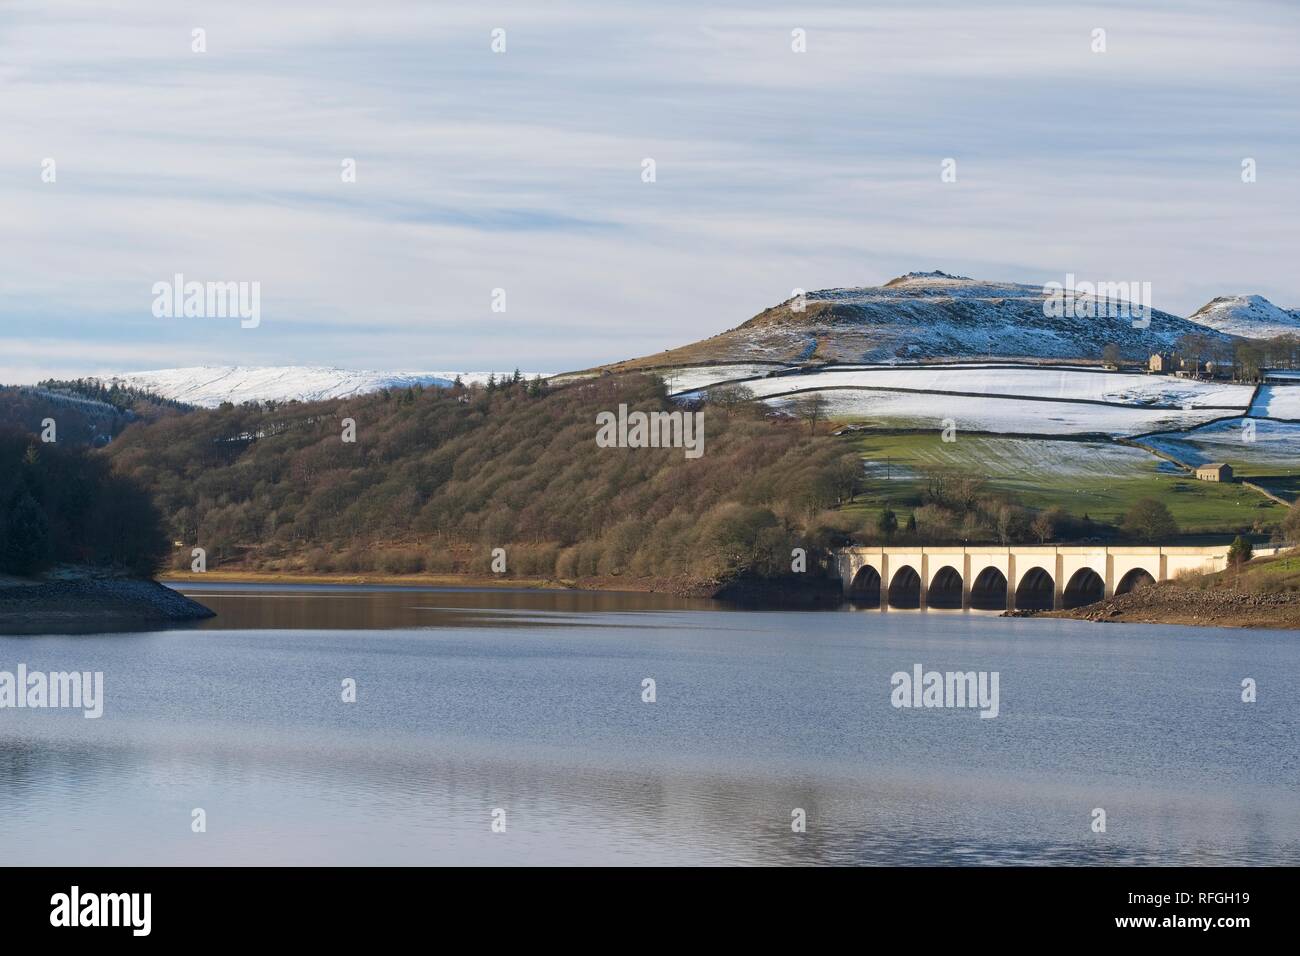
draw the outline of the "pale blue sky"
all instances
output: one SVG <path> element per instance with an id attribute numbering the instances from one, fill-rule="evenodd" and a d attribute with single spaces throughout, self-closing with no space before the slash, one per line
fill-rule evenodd
<path id="1" fill-rule="evenodd" d="M 877 284 L 905 271 L 937 269 L 994 279 L 1039 283 L 1065 277 L 1152 282 L 1154 306 L 1184 315 L 1215 295 L 1249 291 L 1300 307 L 1295 261 L 1300 244 L 1300 5 L 1292 3 L 925 3 L 770 5 L 759 3 L 303 3 L 41 2 L 0 4 L 0 381 L 196 364 L 327 364 L 380 369 L 575 368 L 673 347 L 736 325 L 799 288 Z M 154 318 L 151 286 L 179 271 L 189 279 L 261 282 L 262 325 L 242 330 L 237 320 Z M 943 158 L 957 159 L 958 182 L 939 181 Z M 1241 183 L 1242 158 L 1258 161 L 1258 182 Z M 340 182 L 343 158 L 357 159 L 358 182 Z M 207 53 L 190 52 L 193 28 L 207 30 Z M 492 28 L 506 29 L 507 53 L 490 51 Z M 656 159 L 658 182 L 641 182 L 642 158 Z M 507 313 L 489 310 L 495 287 L 507 289 Z M 807 30 L 807 53 L 791 52 L 793 28 Z M 1091 53 L 1091 32 L 1106 29 L 1107 53 Z M 41 161 L 56 160 L 57 182 L 41 182 Z"/>

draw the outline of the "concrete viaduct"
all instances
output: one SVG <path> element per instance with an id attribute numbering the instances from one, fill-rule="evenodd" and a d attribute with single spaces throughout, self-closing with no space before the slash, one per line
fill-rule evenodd
<path id="1" fill-rule="evenodd" d="M 1199 547 L 1134 546 L 1130 547 L 1075 546 L 947 547 L 913 546 L 843 548 L 835 552 L 836 567 L 845 593 L 851 600 L 881 608 L 1024 609 L 1066 609 L 1083 606 L 1132 589 L 1142 584 L 1169 580 L 1182 571 L 1218 571 L 1227 566 L 1227 544 Z"/>

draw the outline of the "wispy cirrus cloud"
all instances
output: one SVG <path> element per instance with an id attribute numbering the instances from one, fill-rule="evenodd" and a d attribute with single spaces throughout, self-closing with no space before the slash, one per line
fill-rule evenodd
<path id="1" fill-rule="evenodd" d="M 1152 281 L 1157 307 L 1186 314 L 1213 295 L 1247 290 L 1300 306 L 1288 262 L 1297 240 L 1300 10 L 1282 3 L 1081 5 L 913 3 L 824 5 L 796 11 L 766 4 L 484 4 L 461 9 L 423 4 L 129 4 L 52 2 L 1 7 L 0 258 L 0 373 L 15 381 L 105 365 L 322 363 L 376 368 L 514 366 L 575 367 L 663 349 L 734 325 L 796 288 L 876 283 L 909 269 L 939 268 L 998 279 L 1041 281 L 1072 272 Z M 264 319 L 256 331 L 218 320 L 154 319 L 150 286 L 179 272 L 191 278 L 260 281 Z M 958 159 L 958 183 L 939 182 L 942 158 Z M 1241 184 L 1239 162 L 1257 159 L 1259 182 Z M 490 312 L 492 289 L 508 290 L 508 313 Z M 490 52 L 492 28 L 507 29 L 507 53 Z M 791 52 L 790 30 L 807 30 L 808 53 Z M 1091 30 L 1107 30 L 1107 53 L 1090 52 Z M 640 181 L 642 158 L 657 160 L 657 183 Z M 206 29 L 207 53 L 190 52 L 193 28 Z M 55 159 L 58 182 L 42 183 L 40 162 Z M 343 159 L 357 160 L 357 182 L 340 181 Z"/>

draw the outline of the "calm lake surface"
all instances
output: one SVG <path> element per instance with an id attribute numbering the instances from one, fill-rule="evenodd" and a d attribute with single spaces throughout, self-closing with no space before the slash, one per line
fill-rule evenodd
<path id="1" fill-rule="evenodd" d="M 1059 863 L 1276 864 L 1300 862 L 1300 634 L 1001 618 L 977 614 L 892 611 L 736 611 L 708 602 L 629 594 L 328 586 L 205 585 L 182 588 L 220 614 L 196 628 L 129 634 L 0 638 L 0 670 L 103 671 L 105 714 L 97 720 L 69 710 L 0 709 L 0 853 L 5 864 L 808 864 Z M 890 676 L 918 664 L 927 670 L 999 672 L 1000 712 L 991 720 L 970 709 L 895 709 Z M 1241 702 L 1244 678 L 1258 681 L 1258 702 Z M 356 680 L 356 703 L 341 701 L 344 678 Z M 1106 811 L 1106 833 L 1092 832 L 1093 808 Z M 806 812 L 807 832 L 791 832 L 795 808 Z M 206 833 L 190 829 L 195 807 L 206 813 Z M 655 702 L 641 700 L 645 678 L 655 680 Z M 505 832 L 492 832 L 493 811 L 504 811 Z"/>

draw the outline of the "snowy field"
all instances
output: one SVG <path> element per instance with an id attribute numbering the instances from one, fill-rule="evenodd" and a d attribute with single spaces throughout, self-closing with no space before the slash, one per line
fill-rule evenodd
<path id="1" fill-rule="evenodd" d="M 703 367 L 686 367 L 658 372 L 669 385 L 670 392 L 675 393 L 701 389 L 720 382 L 742 379 L 761 378 L 774 371 L 781 370 L 782 366 L 770 364 L 763 365 L 753 364 L 734 364 Z"/>
<path id="2" fill-rule="evenodd" d="M 1098 433 L 1123 436 L 1167 429 L 1189 428 L 1232 413 L 1246 411 L 1253 391 L 1252 386 L 1066 367 L 1041 368 L 971 363 L 933 367 L 874 365 L 848 366 L 806 373 L 770 375 L 771 367 L 738 365 L 675 371 L 675 392 L 706 388 L 711 381 L 757 376 L 743 383 L 756 397 L 778 407 L 787 407 L 800 393 L 825 395 L 832 418 L 869 422 L 880 427 L 938 428 L 949 418 L 967 430 L 1041 435 Z"/>
<path id="3" fill-rule="evenodd" d="M 952 419 L 959 430 L 1045 435 L 1097 433 L 1120 436 L 1197 426 L 1224 414 L 1220 411 L 1200 409 L 1159 409 L 1035 401 L 1019 398 L 947 396 L 919 393 L 837 390 L 814 392 L 827 398 L 830 418 L 866 422 L 884 427 L 941 429 L 945 419 Z M 768 403 L 788 411 L 800 396 L 778 397 L 768 398 Z"/>
<path id="4" fill-rule="evenodd" d="M 1249 386 L 1135 374 L 1096 372 L 1056 368 L 1018 368 L 972 366 L 956 368 L 879 368 L 823 372 L 775 377 L 745 383 L 759 397 L 770 397 L 797 390 L 831 386 L 856 386 L 967 393 L 981 395 L 1110 402 L 1136 406 L 1220 407 L 1222 415 L 1234 410 L 1246 411 L 1253 389 Z"/>
<path id="5" fill-rule="evenodd" d="M 1295 385 L 1266 385 L 1261 387 L 1259 397 L 1251 407 L 1249 414 L 1258 417 L 1300 420 L 1300 381 Z"/>
<path id="6" fill-rule="evenodd" d="M 1243 419 L 1237 418 L 1211 424 L 1186 433 L 1154 435 L 1141 439 L 1142 443 L 1162 451 L 1190 464 L 1200 464 L 1212 461 L 1244 462 L 1254 466 L 1300 469 L 1300 423 L 1270 421 L 1266 419 L 1253 419 L 1253 434 L 1243 427 Z"/>
<path id="7" fill-rule="evenodd" d="M 1047 483 L 1064 476 L 1103 479 L 1130 479 L 1148 470 L 1178 472 L 1175 467 L 1138 448 L 1106 442 L 1060 441 L 1033 439 L 970 437 L 949 443 L 941 442 L 936 434 L 934 443 L 910 446 L 910 463 L 925 471 L 944 472 L 959 469 L 968 474 L 984 478 Z"/>

